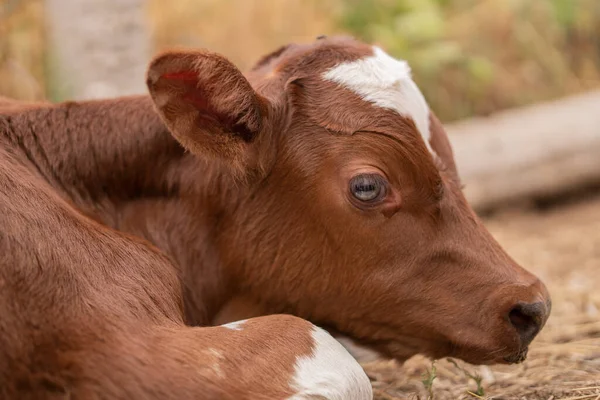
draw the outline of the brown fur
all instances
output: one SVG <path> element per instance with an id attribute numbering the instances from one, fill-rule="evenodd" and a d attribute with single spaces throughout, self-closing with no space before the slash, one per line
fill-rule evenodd
<path id="1" fill-rule="evenodd" d="M 273 316 L 247 321 L 242 334 L 225 328 L 189 328 L 184 325 L 180 281 L 173 262 L 147 241 L 112 229 L 83 215 L 44 179 L 45 164 L 32 162 L 38 153 L 20 151 L 19 146 L 6 143 L 0 150 L 0 250 L 0 262 L 0 399 L 81 398 L 265 399 L 282 398 L 292 394 L 288 384 L 296 356 L 309 354 L 312 348 L 311 323 L 291 316 Z M 15 132 L 13 117 L 3 119 L 3 132 Z M 14 139 L 22 145 L 29 142 Z"/>
<path id="2" fill-rule="evenodd" d="M 549 312 L 549 295 L 541 282 L 515 263 L 490 236 L 463 197 L 449 142 L 440 122 L 431 114 L 433 158 L 410 119 L 372 105 L 349 91 L 319 78 L 321 73 L 340 62 L 369 56 L 371 47 L 347 38 L 327 38 L 308 45 L 291 45 L 263 58 L 245 78 L 227 59 L 209 52 L 170 52 L 156 58 L 149 68 L 148 83 L 151 96 L 40 106 L 31 109 L 1 108 L 0 187 L 0 249 L 5 254 L 0 277 L 2 315 L 0 335 L 6 353 L 2 359 L 23 367 L 0 367 L 3 382 L 13 382 L 7 393 L 38 387 L 31 380 L 39 374 L 41 391 L 98 390 L 121 397 L 173 388 L 172 398 L 185 398 L 206 381 L 190 379 L 196 358 L 183 357 L 181 352 L 204 351 L 211 336 L 182 324 L 207 325 L 246 316 L 287 313 L 308 319 L 400 360 L 419 352 L 435 357 L 454 356 L 476 363 L 511 362 L 521 359 L 531 338 L 521 342 L 508 314 L 517 304 L 542 303 L 541 328 Z M 379 206 L 363 210 L 348 200 L 348 180 L 359 171 L 374 169 L 388 177 L 391 195 Z M 132 381 L 114 381 L 113 371 L 120 371 Z M 158 350 L 152 350 L 156 335 L 165 333 Z M 243 346 L 233 347 L 227 357 L 243 351 Z M 30 383 L 18 387 L 21 378 Z"/>

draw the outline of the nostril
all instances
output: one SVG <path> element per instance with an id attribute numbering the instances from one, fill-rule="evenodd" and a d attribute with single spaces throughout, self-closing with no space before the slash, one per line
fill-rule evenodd
<path id="1" fill-rule="evenodd" d="M 530 304 L 524 303 L 519 303 L 510 310 L 509 315 L 509 319 L 512 325 L 514 326 L 518 333 L 524 346 L 528 345 L 538 333 L 543 325 L 544 307 L 542 303 L 534 303 Z"/>
<path id="2" fill-rule="evenodd" d="M 535 323 L 532 317 L 524 314 L 520 306 L 517 306 L 510 311 L 509 316 L 510 320 L 512 324 L 519 332 L 529 330 Z"/>

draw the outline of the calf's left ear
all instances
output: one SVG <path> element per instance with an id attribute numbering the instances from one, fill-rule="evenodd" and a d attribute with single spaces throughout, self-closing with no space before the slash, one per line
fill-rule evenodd
<path id="1" fill-rule="evenodd" d="M 165 53 L 152 60 L 147 75 L 147 85 L 156 108 L 163 121 L 176 139 L 186 148 L 195 154 L 220 159 L 229 164 L 238 172 L 242 174 L 248 169 L 257 165 L 258 149 L 253 144 L 263 127 L 268 109 L 266 100 L 260 97 L 239 70 L 227 59 L 217 54 L 205 51 L 179 51 Z"/>

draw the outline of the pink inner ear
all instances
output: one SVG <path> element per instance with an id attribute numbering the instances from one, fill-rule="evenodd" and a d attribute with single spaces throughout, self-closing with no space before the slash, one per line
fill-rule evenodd
<path id="1" fill-rule="evenodd" d="M 182 97 L 183 100 L 193 105 L 199 112 L 209 114 L 214 114 L 215 110 L 212 108 L 207 100 L 201 96 L 201 91 L 197 90 L 194 92 L 188 93 Z"/>
<path id="2" fill-rule="evenodd" d="M 182 71 L 180 72 L 166 73 L 160 76 L 164 79 L 182 81 L 186 88 L 186 93 L 180 98 L 184 101 L 190 103 L 201 112 L 213 112 L 202 90 L 197 87 L 198 81 L 198 77 L 197 72 L 191 71 Z"/>
<path id="3" fill-rule="evenodd" d="M 198 80 L 197 72 L 191 71 L 184 71 L 180 72 L 168 73 L 161 75 L 161 78 L 175 80 L 196 81 Z"/>
<path id="4" fill-rule="evenodd" d="M 162 79 L 180 81 L 185 88 L 185 93 L 178 95 L 179 99 L 193 106 L 199 112 L 198 117 L 205 121 L 212 120 L 224 130 L 241 137 L 245 141 L 250 142 L 254 135 L 248 128 L 245 123 L 239 123 L 236 119 L 240 117 L 236 115 L 229 115 L 221 111 L 217 111 L 202 87 L 198 87 L 199 81 L 197 72 L 191 71 L 183 71 L 179 72 L 167 73 L 161 75 Z"/>

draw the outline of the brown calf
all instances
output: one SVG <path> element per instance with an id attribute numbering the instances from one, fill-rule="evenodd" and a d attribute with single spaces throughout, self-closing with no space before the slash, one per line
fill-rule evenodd
<path id="1" fill-rule="evenodd" d="M 490 236 L 464 199 L 447 136 L 412 80 L 406 63 L 392 59 L 381 50 L 347 38 L 326 38 L 307 45 L 289 45 L 263 58 L 245 78 L 227 59 L 210 52 L 169 52 L 153 60 L 147 77 L 151 96 L 92 102 L 70 103 L 5 114 L 3 132 L 4 149 L 19 156 L 24 169 L 36 180 L 32 193 L 43 187 L 74 214 L 93 226 L 124 239 L 119 247 L 107 245 L 108 234 L 77 241 L 69 249 L 73 254 L 94 244 L 111 257 L 103 262 L 86 255 L 87 265 L 121 278 L 92 285 L 107 296 L 97 300 L 101 305 L 118 298 L 105 287 L 136 278 L 142 287 L 153 287 L 146 280 L 154 273 L 163 297 L 153 296 L 151 304 L 158 308 L 179 292 L 165 286 L 171 260 L 182 282 L 186 323 L 201 326 L 250 316 L 283 313 L 295 314 L 400 361 L 420 352 L 435 357 L 454 356 L 476 363 L 517 362 L 525 358 L 527 347 L 549 316 L 550 300 L 544 285 L 514 262 Z M 61 218 L 42 223 L 57 212 L 36 207 L 26 231 L 29 239 L 14 239 L 14 226 L 2 234 L 33 249 L 42 240 L 52 248 L 61 248 L 60 235 L 43 233 L 52 223 L 74 238 L 81 234 Z M 38 255 L 24 266 L 61 262 L 71 267 L 82 263 Z M 135 250 L 136 245 L 156 253 L 161 262 L 144 261 Z M 10 188 L 7 199 L 18 210 L 23 206 Z M 126 314 L 138 325 L 136 313 L 148 305 Z M 58 290 L 58 283 L 48 283 L 46 290 Z M 148 294 L 126 291 L 138 299 Z"/>

